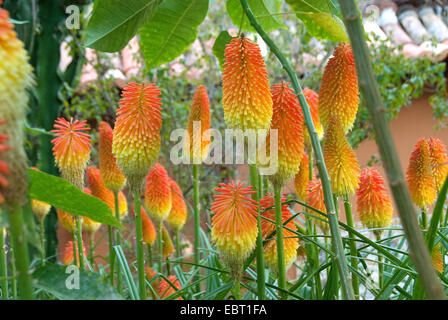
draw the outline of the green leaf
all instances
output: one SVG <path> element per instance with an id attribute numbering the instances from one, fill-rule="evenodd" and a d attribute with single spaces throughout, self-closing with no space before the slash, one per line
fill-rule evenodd
<path id="1" fill-rule="evenodd" d="M 70 214 L 84 216 L 101 223 L 122 228 L 121 224 L 113 215 L 110 208 L 102 201 L 94 197 L 83 192 L 65 180 L 61 178 L 42 172 L 31 169 L 28 170 L 30 181 L 30 186 L 29 193 L 31 198 L 45 202 L 53 206 Z"/>
<path id="2" fill-rule="evenodd" d="M 304 24 L 308 32 L 313 36 L 319 39 L 326 39 L 331 41 L 342 42 L 348 41 L 348 39 L 344 25 L 340 18 L 340 13 L 338 8 L 331 0 L 286 0 L 293 10 L 297 12 L 296 15 Z"/>
<path id="3" fill-rule="evenodd" d="M 181 0 L 165 0 L 158 8 L 152 19 L 144 25 L 140 32 L 140 41 L 146 66 L 149 69 L 173 60 L 183 53 L 197 38 L 198 34 L 197 28 L 205 18 L 208 10 L 208 0 L 193 0 L 189 1 Z"/>
<path id="4" fill-rule="evenodd" d="M 86 46 L 100 51 L 109 52 L 115 52 L 123 49 L 143 25 L 151 18 L 162 0 L 96 0 L 93 12 L 87 28 L 87 35 Z"/>
<path id="5" fill-rule="evenodd" d="M 280 12 L 281 2 L 278 0 L 248 0 L 248 4 L 258 22 L 263 28 L 267 32 L 284 27 L 279 14 Z M 227 11 L 234 25 L 239 28 L 243 19 L 243 22 L 241 30 L 243 31 L 256 32 L 245 15 L 241 5 L 240 0 L 228 0 L 226 4 Z"/>
<path id="6" fill-rule="evenodd" d="M 226 31 L 221 31 L 217 38 L 216 39 L 213 46 L 212 51 L 218 60 L 221 68 L 224 62 L 224 54 L 226 46 L 234 38 Z"/>
<path id="7" fill-rule="evenodd" d="M 76 266 L 64 266 L 52 264 L 46 264 L 46 265 L 37 269 L 33 274 L 34 286 L 53 295 L 58 299 L 63 300 L 123 300 L 123 297 L 117 293 L 115 289 L 109 283 L 106 278 L 102 278 L 96 273 L 78 269 L 79 271 L 79 289 L 71 288 L 70 285 L 76 284 L 74 277 L 76 277 Z"/>

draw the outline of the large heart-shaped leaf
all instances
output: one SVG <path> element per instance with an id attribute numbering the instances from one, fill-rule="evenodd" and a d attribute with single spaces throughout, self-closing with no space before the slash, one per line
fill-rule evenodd
<path id="1" fill-rule="evenodd" d="M 102 278 L 96 273 L 78 269 L 74 266 L 64 266 L 52 264 L 48 264 L 37 269 L 33 274 L 33 282 L 35 287 L 51 294 L 61 300 L 123 300 L 123 297 L 117 293 L 115 288 L 111 286 L 107 278 Z"/>
<path id="2" fill-rule="evenodd" d="M 110 208 L 101 200 L 85 193 L 71 184 L 67 181 L 63 179 L 37 170 L 29 169 L 28 171 L 30 182 L 29 194 L 32 199 L 43 201 L 70 214 L 84 216 L 90 218 L 95 221 L 112 226 L 123 227 L 119 221 L 114 217 Z"/>
<path id="3" fill-rule="evenodd" d="M 248 0 L 248 4 L 251 10 L 256 17 L 258 22 L 263 28 L 267 32 L 284 27 L 283 23 L 281 22 L 280 12 L 281 2 L 278 0 Z M 249 21 L 243 11 L 240 0 L 228 0 L 226 4 L 227 11 L 234 25 L 238 27 L 242 26 L 240 30 L 244 31 L 255 32 L 255 29 L 251 26 Z"/>
<path id="4" fill-rule="evenodd" d="M 149 69 L 173 60 L 181 54 L 196 40 L 198 33 L 197 28 L 205 18 L 208 10 L 208 0 L 192 0 L 188 1 L 182 0 L 165 0 L 158 8 L 152 19 L 148 23 L 144 25 L 140 32 L 140 41 L 146 66 Z"/>
<path id="5" fill-rule="evenodd" d="M 340 18 L 340 14 L 338 6 L 330 0 L 286 0 L 286 1 L 296 13 L 296 15 L 304 24 L 309 34 L 319 39 L 326 39 L 331 41 L 342 42 L 348 41 L 344 25 Z"/>
<path id="6" fill-rule="evenodd" d="M 100 51 L 109 52 L 115 52 L 124 48 L 130 40 L 138 31 L 152 16 L 162 0 L 95 0 L 95 6 L 88 24 L 86 46 Z"/>

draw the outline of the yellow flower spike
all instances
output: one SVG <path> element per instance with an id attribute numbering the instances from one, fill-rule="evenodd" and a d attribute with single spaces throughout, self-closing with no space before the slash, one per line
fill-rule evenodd
<path id="1" fill-rule="evenodd" d="M 26 171 L 28 167 L 26 155 L 23 146 L 25 137 L 24 136 L 23 124 L 26 119 L 26 112 L 28 104 L 28 91 L 34 83 L 31 66 L 23 43 L 18 39 L 15 31 L 13 30 L 14 26 L 10 21 L 9 13 L 4 9 L 0 8 L 0 118 L 3 123 L 0 127 L 0 136 L 9 135 L 9 152 L 0 152 L 0 159 L 1 166 L 0 171 L 8 174 L 8 184 L 3 176 L 0 182 L 0 202 L 4 204 L 8 210 L 16 205 L 23 205 L 27 202 L 28 181 Z"/>
<path id="2" fill-rule="evenodd" d="M 360 174 L 360 168 L 354 151 L 349 144 L 341 127 L 338 120 L 334 117 L 330 122 L 327 130 L 325 134 L 325 140 L 323 148 L 323 153 L 329 176 L 331 180 L 333 192 L 341 196 L 347 192 L 353 194 L 358 187 Z"/>
<path id="3" fill-rule="evenodd" d="M 369 228 L 384 228 L 390 226 L 393 213 L 392 201 L 390 197 L 387 193 L 384 184 L 384 180 L 375 168 L 366 168 L 362 170 L 361 175 L 359 188 L 356 193 L 357 197 L 357 212 L 358 210 L 360 220 L 365 227 Z"/>
<path id="4" fill-rule="evenodd" d="M 168 259 L 168 257 L 176 251 L 174 247 L 173 243 L 167 229 L 166 230 L 165 226 L 162 226 L 162 236 L 163 242 L 162 251 L 163 257 L 164 259 Z"/>
<path id="5" fill-rule="evenodd" d="M 270 124 L 273 112 L 272 107 L 272 99 L 266 66 L 263 60 L 259 46 L 243 36 L 235 38 L 226 46 L 225 53 L 225 61 L 223 65 L 223 96 L 222 101 L 224 112 L 225 122 L 229 128 L 245 130 L 250 129 L 268 129 Z"/>
<path id="6" fill-rule="evenodd" d="M 194 163 L 199 163 L 207 158 L 210 144 L 210 104 L 208 95 L 205 86 L 201 85 L 197 87 L 194 95 L 192 104 L 189 115 L 187 128 L 188 138 L 185 142 L 189 148 L 186 148 L 189 152 L 191 159 Z M 197 128 L 197 133 L 194 129 L 195 122 L 200 122 L 200 132 Z"/>
<path id="7" fill-rule="evenodd" d="M 430 138 L 426 141 L 428 141 L 428 145 L 429 149 L 431 166 L 436 185 L 439 192 L 446 178 L 448 171 L 448 157 L 446 148 L 444 143 L 440 139 L 434 138 Z"/>
<path id="8" fill-rule="evenodd" d="M 319 139 L 322 139 L 324 132 L 319 116 L 319 108 L 318 110 L 319 102 L 319 98 L 318 94 L 314 91 L 308 88 L 304 88 L 303 93 L 307 102 L 309 106 L 313 122 Z M 305 144 L 311 152 L 311 142 L 307 127 L 304 122 L 304 136 Z"/>
<path id="9" fill-rule="evenodd" d="M 425 138 L 421 138 L 415 146 L 410 158 L 408 168 L 406 174 L 406 178 L 410 193 L 413 200 L 416 205 L 423 208 L 432 204 L 435 200 L 437 196 L 437 192 L 436 183 L 432 172 L 430 154 L 428 143 Z"/>
<path id="10" fill-rule="evenodd" d="M 299 170 L 296 174 L 294 178 L 294 183 L 295 191 L 297 198 L 301 201 L 305 201 L 307 196 L 307 190 L 308 184 L 310 180 L 309 161 L 308 155 L 304 152 L 300 165 Z"/>
<path id="11" fill-rule="evenodd" d="M 62 177 L 69 181 L 75 186 L 82 190 L 84 186 L 83 176 L 86 165 L 90 158 L 90 150 L 91 146 L 90 141 L 90 135 L 83 132 L 91 129 L 86 127 L 86 121 L 82 121 L 70 119 L 70 122 L 62 118 L 58 118 L 55 122 L 54 128 L 51 132 L 55 133 L 56 138 L 51 141 L 53 144 L 53 152 L 56 163 L 60 169 Z"/>
<path id="12" fill-rule="evenodd" d="M 299 170 L 301 160 L 304 153 L 304 142 L 303 131 L 304 119 L 300 107 L 299 101 L 291 88 L 289 88 L 289 83 L 282 82 L 273 86 L 272 94 L 273 98 L 273 115 L 270 130 L 275 130 L 277 130 L 278 140 L 278 168 L 276 173 L 271 175 L 267 175 L 268 178 L 275 186 L 282 187 L 288 179 L 293 177 Z M 266 153 L 269 158 L 270 155 L 270 139 L 271 131 L 266 136 Z M 262 162 L 259 167 L 263 167 Z"/>
<path id="13" fill-rule="evenodd" d="M 87 180 L 89 185 L 90 189 L 92 195 L 98 198 L 108 205 L 111 210 L 113 215 L 115 216 L 115 201 L 113 192 L 108 189 L 104 184 L 102 180 L 101 174 L 99 169 L 92 167 L 88 167 L 86 171 Z M 121 191 L 118 194 L 120 219 L 124 218 L 126 215 L 128 210 L 126 198 Z"/>
<path id="14" fill-rule="evenodd" d="M 69 265 L 73 263 L 74 261 L 73 247 L 73 243 L 72 241 L 68 241 L 66 244 L 64 251 L 64 254 L 61 262 L 65 265 Z M 77 249 L 77 245 L 78 245 L 75 241 L 75 247 L 77 259 L 76 259 L 78 267 L 79 267 L 79 260 L 80 262 L 79 256 L 79 252 Z M 83 242 L 83 253 L 85 257 L 86 255 L 86 249 Z"/>
<path id="15" fill-rule="evenodd" d="M 101 227 L 101 223 L 95 221 L 87 217 L 83 217 L 82 222 L 82 230 L 86 231 L 89 235 L 93 235 Z M 91 190 L 85 187 L 84 190 L 84 192 L 90 195 L 92 195 Z"/>
<path id="16" fill-rule="evenodd" d="M 160 130 L 162 126 L 160 89 L 153 84 L 148 84 L 129 83 L 124 88 L 117 115 L 115 126 L 113 132 L 113 139 L 112 152 L 116 157 L 118 165 L 126 177 L 132 193 L 141 194 L 143 181 L 150 168 L 158 157 L 160 148 Z"/>
<path id="17" fill-rule="evenodd" d="M 59 223 L 68 231 L 72 233 L 76 231 L 76 225 L 75 218 L 74 216 L 59 209 L 57 209 L 57 215 Z M 80 217 L 81 223 L 84 217 Z"/>
<path id="18" fill-rule="evenodd" d="M 279 271 L 278 270 L 277 241 L 275 236 L 271 237 L 272 233 L 276 230 L 275 219 L 275 209 L 273 208 L 264 212 L 262 216 L 273 221 L 273 222 L 263 219 L 261 221 L 261 227 L 263 239 L 268 240 L 264 247 L 264 256 L 266 264 L 269 268 L 275 272 Z M 282 205 L 282 221 L 284 224 L 287 220 L 291 219 L 284 227 L 283 233 L 284 237 L 283 241 L 284 245 L 284 257 L 286 270 L 290 266 L 297 256 L 297 252 L 299 245 L 299 240 L 296 234 L 286 228 L 296 231 L 298 230 L 292 218 L 292 214 L 287 205 Z M 270 195 L 268 195 L 261 199 L 260 200 L 260 209 L 265 210 L 270 207 L 274 207 L 274 198 Z M 282 197 L 281 202 L 286 201 L 286 198 Z"/>
<path id="19" fill-rule="evenodd" d="M 341 43 L 334 49 L 333 57 L 329 59 L 324 71 L 319 92 L 319 113 L 320 119 L 325 129 L 327 129 L 333 116 L 337 116 L 344 133 L 351 129 L 355 120 L 359 103 L 359 96 L 358 81 L 355 63 L 353 53 L 350 45 L 346 43 Z"/>
<path id="20" fill-rule="evenodd" d="M 251 253 L 255 247 L 258 230 L 257 227 L 257 203 L 249 197 L 254 193 L 251 186 L 245 186 L 245 183 L 241 182 L 236 183 L 232 181 L 228 184 L 221 183 L 215 190 L 218 194 L 213 196 L 214 200 L 211 206 L 211 210 L 214 214 L 212 218 L 212 222 L 211 237 L 222 257 L 224 262 L 230 267 L 231 276 L 235 279 L 240 279 L 244 261 Z"/>
<path id="21" fill-rule="evenodd" d="M 0 118 L 8 122 L 20 121 L 24 119 L 26 112 L 26 108 L 28 104 L 28 95 L 25 90 L 31 87 L 34 82 L 32 74 L 32 67 L 29 62 L 29 58 L 25 49 L 22 41 L 18 39 L 15 31 L 13 30 L 14 26 L 10 21 L 9 13 L 4 9 L 0 8 L 0 100 Z"/>
<path id="22" fill-rule="evenodd" d="M 308 205 L 324 213 L 327 213 L 326 208 L 324 201 L 324 196 L 321 179 L 315 178 L 308 183 L 307 196 L 306 200 Z M 322 220 L 314 218 L 313 219 L 316 225 L 327 235 L 329 231 L 329 226 L 327 222 L 329 220 L 317 212 L 313 211 L 311 213 L 316 216 L 320 216 Z"/>
<path id="23" fill-rule="evenodd" d="M 165 169 L 160 163 L 156 163 L 146 177 L 146 181 L 144 197 L 144 202 L 150 216 L 158 223 L 165 220 L 168 216 L 172 207 L 172 197 L 170 183 L 168 174 Z"/>
<path id="24" fill-rule="evenodd" d="M 119 192 L 125 185 L 126 181 L 125 177 L 119 168 L 117 164 L 116 159 L 112 152 L 113 130 L 107 122 L 102 121 L 99 125 L 99 142 L 98 146 L 99 162 L 99 167 L 101 175 L 103 181 L 105 186 L 109 189 L 114 192 Z"/>
<path id="25" fill-rule="evenodd" d="M 172 198 L 172 205 L 171 210 L 166 220 L 169 227 L 175 230 L 179 230 L 183 227 L 186 222 L 187 218 L 187 206 L 183 197 L 182 191 L 178 185 L 174 180 L 170 178 L 170 183 Z"/>

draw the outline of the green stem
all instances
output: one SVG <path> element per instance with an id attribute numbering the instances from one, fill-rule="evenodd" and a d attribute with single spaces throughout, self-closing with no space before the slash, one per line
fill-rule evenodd
<path id="1" fill-rule="evenodd" d="M 194 225 L 194 262 L 196 266 L 200 264 L 200 254 L 199 250 L 200 242 L 200 214 L 199 191 L 199 169 L 200 169 L 198 164 L 193 164 L 193 203 Z M 200 285 L 198 283 L 198 289 L 200 289 Z M 198 279 L 195 277 L 194 282 Z"/>
<path id="2" fill-rule="evenodd" d="M 248 5 L 247 0 L 240 0 L 243 8 L 251 24 L 278 59 L 289 76 L 294 90 L 299 100 L 305 120 L 306 125 L 311 138 L 312 146 L 316 156 L 319 172 L 322 182 L 324 194 L 325 205 L 328 212 L 332 243 L 339 274 L 343 291 L 343 298 L 353 300 L 354 296 L 351 283 L 349 276 L 348 267 L 341 235 L 339 229 L 337 217 L 335 215 L 335 208 L 332 196 L 331 184 L 324 160 L 317 132 L 312 119 L 309 106 L 304 96 L 296 74 L 296 73 L 278 48 L 258 23 Z"/>
<path id="3" fill-rule="evenodd" d="M 118 192 L 115 191 L 114 194 L 115 215 L 116 219 L 120 222 L 120 212 L 119 201 Z M 117 245 L 121 246 L 122 242 L 121 241 L 121 234 L 119 228 L 115 228 L 113 229 L 115 232 L 114 237 L 115 245 Z M 117 268 L 117 287 L 119 292 L 121 292 L 121 268 Z M 115 251 L 114 254 L 115 256 Z"/>
<path id="4" fill-rule="evenodd" d="M 89 261 L 93 269 L 94 267 L 94 234 L 92 233 L 90 233 L 88 234 L 89 238 Z"/>
<path id="5" fill-rule="evenodd" d="M 286 290 L 286 272 L 284 254 L 283 229 L 283 224 L 281 204 L 281 187 L 274 185 L 275 214 L 276 222 L 276 233 L 277 247 L 278 269 L 278 285 L 280 289 Z M 279 295 L 282 300 L 285 300 L 286 298 L 284 291 L 280 291 Z"/>
<path id="6" fill-rule="evenodd" d="M 427 211 L 426 207 L 422 207 L 421 210 L 421 226 L 423 230 L 424 228 L 424 231 L 427 227 Z"/>
<path id="7" fill-rule="evenodd" d="M 235 279 L 234 282 L 233 291 L 232 289 L 233 295 L 235 300 L 241 300 L 241 286 L 240 281 L 239 279 Z"/>
<path id="8" fill-rule="evenodd" d="M 11 266 L 11 271 L 12 283 L 11 287 L 12 291 L 12 295 L 13 299 L 16 299 L 18 295 L 17 284 L 17 272 L 15 263 L 12 263 Z M 10 255 L 10 259 L 11 261 L 15 261 L 15 254 L 14 250 L 13 243 L 10 242 L 10 248 L 11 246 Z"/>
<path id="9" fill-rule="evenodd" d="M 162 266 L 163 268 L 162 262 L 163 264 L 163 238 L 162 234 L 163 230 L 163 224 L 164 223 L 160 222 L 158 228 L 158 253 L 159 257 L 158 258 L 158 271 L 161 273 L 163 273 Z"/>
<path id="10" fill-rule="evenodd" d="M 147 244 L 148 260 L 149 267 L 152 268 L 153 263 L 152 254 L 152 246 L 149 244 Z"/>
<path id="11" fill-rule="evenodd" d="M 175 236 L 176 250 L 176 256 L 177 260 L 181 255 L 180 242 L 180 231 L 178 228 L 175 232 Z"/>
<path id="12" fill-rule="evenodd" d="M 11 211 L 8 211 L 8 216 L 10 228 L 10 234 L 15 252 L 14 264 L 18 272 L 18 282 L 20 298 L 24 300 L 31 300 L 33 297 L 32 292 L 31 277 L 29 273 L 29 264 L 28 245 L 25 237 L 23 215 L 22 207 L 18 205 L 14 205 Z"/>
<path id="13" fill-rule="evenodd" d="M 359 86 L 371 118 L 375 133 L 375 137 L 380 153 L 382 162 L 387 174 L 388 179 L 409 245 L 412 259 L 421 278 L 422 283 L 426 291 L 428 299 L 446 299 L 446 295 L 432 264 L 431 257 L 418 224 L 416 212 L 405 181 L 400 162 L 387 118 L 387 110 L 383 103 L 373 70 L 371 61 L 359 10 L 354 0 L 339 0 L 340 7 L 344 18 L 344 22 L 352 45 L 359 82 Z"/>
<path id="14" fill-rule="evenodd" d="M 7 260 L 6 245 L 5 247 L 6 241 L 6 228 L 2 227 L 0 229 L 0 269 L 1 273 L 0 274 L 2 278 L 1 284 L 2 294 L 2 299 L 6 300 L 8 297 L 9 290 L 8 285 L 8 281 Z"/>
<path id="15" fill-rule="evenodd" d="M 44 218 L 40 219 L 39 218 L 39 222 L 40 240 L 42 249 L 41 254 L 41 261 L 42 265 L 45 265 L 46 254 L 45 247 L 45 235 L 44 222 Z"/>
<path id="16" fill-rule="evenodd" d="M 354 239 L 354 234 L 350 231 L 348 232 L 350 240 L 349 242 L 351 259 L 351 264 L 352 268 L 356 271 L 358 270 L 358 261 L 357 257 L 358 255 L 357 251 L 356 242 Z M 351 228 L 354 228 L 354 222 L 351 205 L 348 193 L 346 193 L 343 198 L 344 200 L 344 206 L 347 223 Z M 356 298 L 359 299 L 359 279 L 356 272 L 352 272 L 353 289 Z"/>
<path id="17" fill-rule="evenodd" d="M 114 277 L 115 257 L 115 252 L 113 248 L 113 230 L 111 226 L 109 224 L 108 227 L 108 237 L 109 249 L 109 253 L 110 279 L 111 285 L 114 286 L 115 284 Z"/>
<path id="18" fill-rule="evenodd" d="M 380 291 L 383 287 L 384 279 L 384 272 L 383 257 L 381 253 L 379 251 L 378 254 L 378 263 L 379 281 L 379 285 Z M 379 243 L 381 239 L 381 230 L 379 230 L 379 231 L 375 233 L 378 244 Z"/>
<path id="19" fill-rule="evenodd" d="M 72 243 L 73 259 L 73 263 L 74 265 L 78 265 L 78 260 L 77 247 L 76 242 L 77 244 L 76 232 L 74 229 L 72 232 Z"/>
<path id="20" fill-rule="evenodd" d="M 136 223 L 136 236 L 137 256 L 138 278 L 139 282 L 139 286 L 140 300 L 146 300 L 145 272 L 144 267 L 143 239 L 142 222 L 141 210 L 140 199 L 140 194 L 135 191 L 133 195 L 134 197 L 134 203 Z"/>
<path id="21" fill-rule="evenodd" d="M 77 240 L 79 259 L 79 265 L 81 270 L 84 270 L 84 255 L 83 248 L 82 229 L 82 225 L 80 216 L 76 216 L 75 218 L 76 224 Z"/>
<path id="22" fill-rule="evenodd" d="M 256 251 L 257 258 L 256 262 L 257 270 L 257 292 L 259 300 L 266 300 L 265 287 L 265 268 L 263 252 L 263 242 L 261 228 L 261 217 L 258 211 L 257 219 L 258 235 L 257 234 Z M 253 189 L 258 192 L 252 194 L 252 198 L 258 203 L 259 201 L 261 192 L 255 187 L 258 185 L 257 180 L 257 167 L 253 164 L 249 164 L 250 180 Z"/>

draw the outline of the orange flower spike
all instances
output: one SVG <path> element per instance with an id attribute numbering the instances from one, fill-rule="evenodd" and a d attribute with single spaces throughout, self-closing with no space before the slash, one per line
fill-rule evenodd
<path id="1" fill-rule="evenodd" d="M 70 122 L 62 118 L 58 118 L 55 122 L 54 128 L 51 132 L 55 133 L 56 138 L 51 141 L 53 144 L 53 153 L 57 164 L 61 171 L 62 177 L 69 181 L 78 188 L 83 189 L 83 178 L 84 170 L 90 157 L 90 150 L 91 146 L 90 141 L 90 135 L 83 132 L 91 129 L 86 127 L 86 121 L 82 121 L 70 119 Z"/>
<path id="2" fill-rule="evenodd" d="M 165 220 L 168 216 L 172 207 L 172 196 L 169 178 L 168 174 L 165 169 L 160 163 L 156 163 L 147 176 L 146 181 L 144 199 L 145 206 L 149 213 L 156 221 L 158 223 Z"/>
<path id="3" fill-rule="evenodd" d="M 425 138 L 421 138 L 415 146 L 410 158 L 406 176 L 407 183 L 413 200 L 416 205 L 423 208 L 432 204 L 435 200 L 437 196 L 437 192 L 436 183 L 432 171 L 430 153 L 428 143 Z"/>
<path id="4" fill-rule="evenodd" d="M 164 259 L 168 259 L 168 257 L 176 251 L 170 236 L 167 229 L 166 229 L 164 225 L 162 228 L 162 236 L 163 244 L 162 251 L 163 257 Z"/>
<path id="5" fill-rule="evenodd" d="M 187 206 L 183 197 L 182 191 L 176 182 L 170 178 L 170 183 L 172 199 L 172 205 L 171 210 L 166 220 L 169 227 L 175 230 L 179 230 L 183 227 L 186 222 L 187 218 Z"/>
<path id="6" fill-rule="evenodd" d="M 141 208 L 142 224 L 143 242 L 149 245 L 155 244 L 154 243 L 157 238 L 157 232 L 155 227 L 152 221 L 148 216 L 146 212 L 142 206 Z M 134 216 L 135 214 L 134 209 L 134 205 L 131 206 L 131 211 Z"/>
<path id="7" fill-rule="evenodd" d="M 438 244 L 434 246 L 431 256 L 434 267 L 439 273 L 443 274 L 444 270 L 443 261 L 443 256 L 442 256 L 440 243 L 438 243 Z"/>
<path id="8" fill-rule="evenodd" d="M 214 214 L 212 220 L 211 238 L 216 244 L 217 248 L 221 254 L 224 261 L 230 268 L 231 274 L 235 279 L 239 279 L 241 275 L 241 269 L 244 261 L 254 249 L 258 231 L 256 218 L 257 214 L 257 203 L 249 197 L 257 191 L 252 191 L 252 186 L 245 186 L 245 183 L 241 182 L 236 183 L 232 181 L 228 184 L 221 183 L 215 190 L 218 194 L 213 196 L 214 200 L 211 206 L 211 210 Z"/>
<path id="9" fill-rule="evenodd" d="M 327 213 L 324 201 L 324 196 L 321 179 L 315 178 L 308 183 L 307 194 L 306 202 L 312 207 L 322 212 Z M 327 222 L 327 218 L 316 212 L 311 213 L 317 216 L 321 216 L 324 221 L 314 218 L 313 219 L 316 225 L 326 234 L 327 234 L 329 230 L 329 226 Z"/>
<path id="10" fill-rule="evenodd" d="M 72 233 L 76 231 L 76 226 L 75 217 L 70 214 L 63 211 L 59 209 L 57 209 L 57 215 L 59 223 L 67 230 Z M 84 218 L 85 217 L 80 217 L 81 223 Z"/>
<path id="11" fill-rule="evenodd" d="M 259 46 L 243 36 L 232 40 L 226 47 L 225 52 L 225 62 L 223 66 L 223 97 L 222 101 L 226 123 L 229 128 L 245 130 L 250 129 L 268 129 L 270 124 L 273 112 L 272 107 L 272 99 L 266 66 L 263 60 Z"/>
<path id="12" fill-rule="evenodd" d="M 301 159 L 304 153 L 304 142 L 303 131 L 304 119 L 301 111 L 299 102 L 292 89 L 289 88 L 289 83 L 282 82 L 273 86 L 272 94 L 273 96 L 273 115 L 270 130 L 276 129 L 278 136 L 278 168 L 276 174 L 268 175 L 268 179 L 275 185 L 279 187 L 283 186 L 288 179 L 293 177 L 299 170 Z M 270 136 L 271 132 L 269 132 L 266 138 L 266 152 L 269 153 L 270 147 Z"/>
<path id="13" fill-rule="evenodd" d="M 160 89 L 153 84 L 148 84 L 129 83 L 124 88 L 118 111 L 113 134 L 112 152 L 116 157 L 118 165 L 126 177 L 131 188 L 131 192 L 140 194 L 142 185 L 145 177 L 152 165 L 158 157 L 160 148 L 160 130 L 162 126 Z"/>
<path id="14" fill-rule="evenodd" d="M 331 118 L 334 114 L 338 118 L 344 134 L 352 127 L 356 117 L 359 103 L 359 96 L 358 81 L 355 63 L 353 53 L 350 45 L 346 43 L 341 43 L 334 49 L 333 57 L 329 59 L 324 71 L 319 92 L 319 113 L 320 119 L 325 129 L 329 126 Z"/>
<path id="15" fill-rule="evenodd" d="M 277 244 L 276 237 L 270 237 L 271 235 L 276 229 L 275 223 L 262 219 L 261 224 L 262 235 L 264 240 L 269 239 L 264 248 L 264 255 L 267 266 L 276 273 L 278 269 Z M 286 268 L 288 268 L 297 256 L 297 252 L 299 245 L 299 240 L 296 234 L 286 228 L 297 231 L 297 227 L 292 219 L 285 226 L 283 231 L 284 235 L 283 244 L 284 242 L 284 255 Z M 274 206 L 274 199 L 270 194 L 260 200 L 260 209 L 263 210 Z M 289 210 L 287 205 L 282 205 L 282 221 L 284 223 L 292 217 L 291 211 Z M 263 213 L 262 216 L 275 222 L 275 209 L 271 209 Z M 281 201 L 284 202 L 287 198 L 282 197 Z"/>
<path id="16" fill-rule="evenodd" d="M 86 173 L 87 179 L 92 195 L 98 198 L 108 205 L 111 210 L 113 215 L 115 215 L 115 201 L 113 192 L 108 189 L 104 184 L 101 175 L 100 170 L 94 167 L 87 167 Z M 128 210 L 127 206 L 127 202 L 124 194 L 120 191 L 118 194 L 120 215 L 120 219 L 126 216 Z"/>
<path id="17" fill-rule="evenodd" d="M 304 88 L 303 93 L 308 104 L 309 105 L 312 118 L 316 131 L 318 135 L 319 139 L 322 139 L 324 132 L 321 122 L 320 122 L 318 106 L 319 104 L 319 98 L 318 94 L 314 91 L 308 88 Z M 311 142 L 309 134 L 304 122 L 304 138 L 306 146 L 311 150 Z"/>
<path id="18" fill-rule="evenodd" d="M 210 104 L 208 95 L 205 86 L 201 85 L 197 87 L 194 95 L 191 109 L 189 115 L 187 129 L 189 139 L 184 140 L 186 141 L 189 153 L 192 158 L 193 163 L 199 163 L 207 158 L 210 142 Z"/>
<path id="19" fill-rule="evenodd" d="M 438 191 L 439 191 L 443 184 L 446 178 L 448 171 L 448 157 L 446 148 L 444 143 L 440 139 L 434 138 L 430 138 L 428 141 L 432 171 Z"/>
<path id="20" fill-rule="evenodd" d="M 107 122 L 102 121 L 99 125 L 99 143 L 98 147 L 99 159 L 99 167 L 102 179 L 106 187 L 114 192 L 119 192 L 124 186 L 126 182 L 126 178 L 125 177 L 119 168 L 117 164 L 116 159 L 112 151 L 113 130 Z"/>
<path id="21" fill-rule="evenodd" d="M 12 148 L 9 146 L 4 144 L 5 141 L 9 139 L 9 137 L 5 134 L 0 134 L 0 204 L 4 202 L 4 197 L 1 191 L 2 188 L 4 188 L 8 186 L 8 182 L 5 176 L 9 174 L 9 168 L 7 162 L 1 160 L 1 154 L 6 151 L 10 150 Z M 5 122 L 4 120 L 0 120 L 0 125 L 4 124 Z"/>
<path id="22" fill-rule="evenodd" d="M 323 153 L 325 161 L 332 184 L 332 189 L 335 194 L 342 195 L 347 192 L 353 194 L 358 187 L 360 174 L 360 168 L 354 151 L 349 144 L 341 127 L 336 119 L 337 118 L 332 118 L 327 131 L 323 149 Z"/>
<path id="23" fill-rule="evenodd" d="M 160 280 L 158 287 L 158 292 L 157 292 L 161 300 L 166 298 L 173 294 L 177 291 L 181 289 L 181 286 L 179 281 L 176 276 L 172 275 L 173 276 L 168 276 L 167 278 L 171 283 L 168 282 L 164 279 Z M 177 300 L 183 300 L 183 298 L 178 296 Z M 174 289 L 173 287 L 174 284 Z"/>
<path id="24" fill-rule="evenodd" d="M 37 216 L 40 221 L 44 219 L 48 214 L 50 211 L 51 207 L 48 203 L 41 201 L 33 199 L 31 199 L 31 205 L 33 213 Z M 39 169 L 35 167 L 30 168 L 37 171 L 39 171 Z"/>
<path id="25" fill-rule="evenodd" d="M 74 248 L 73 243 L 72 241 L 68 241 L 66 244 L 63 257 L 62 262 L 64 265 L 69 265 L 73 263 L 74 259 L 73 248 Z M 79 268 L 79 252 L 77 249 L 77 245 L 78 245 L 75 241 L 75 247 L 78 265 Z M 85 257 L 86 255 L 86 249 L 83 242 L 83 253 Z"/>
<path id="26" fill-rule="evenodd" d="M 305 201 L 307 196 L 307 189 L 310 178 L 309 173 L 309 159 L 306 153 L 304 153 L 300 164 L 299 170 L 295 176 L 294 181 L 295 192 L 297 197 L 300 201 Z"/>
<path id="27" fill-rule="evenodd" d="M 366 228 L 384 228 L 390 226 L 393 213 L 392 201 L 390 197 L 387 193 L 384 184 L 384 180 L 375 168 L 367 168 L 362 170 L 361 175 L 359 188 L 356 193 L 357 197 L 357 208 L 360 220 Z"/>

